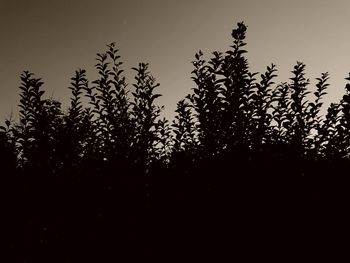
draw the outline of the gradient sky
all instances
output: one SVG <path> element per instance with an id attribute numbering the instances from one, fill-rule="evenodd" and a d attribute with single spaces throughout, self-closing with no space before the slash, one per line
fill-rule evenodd
<path id="1" fill-rule="evenodd" d="M 60 100 L 66 108 L 70 94 L 68 88 L 70 80 L 76 68 L 86 68 L 89 80 L 95 78 L 95 53 L 105 51 L 105 45 L 111 42 L 116 42 L 126 69 L 137 66 L 138 62 L 149 62 L 151 71 L 161 85 L 157 91 L 164 95 L 157 102 L 166 107 L 164 115 L 172 119 L 176 103 L 188 93 L 193 85 L 191 79 L 192 61 L 195 53 L 200 49 L 207 55 L 216 50 L 226 51 L 231 43 L 231 30 L 236 27 L 237 22 L 244 21 L 248 26 L 247 41 L 248 59 L 252 70 L 262 72 L 272 62 L 277 64 L 279 77 L 278 82 L 287 81 L 290 76 L 290 72 L 297 61 L 306 62 L 308 77 L 312 80 L 327 70 L 331 76 L 329 93 L 326 99 L 327 104 L 331 101 L 338 102 L 343 92 L 350 67 L 350 1 L 346 0 L 203 0 L 32 0 L 0 0 L 0 116 L 1 120 L 10 115 L 12 108 L 17 118 L 19 95 L 20 73 L 24 70 L 30 70 L 45 81 L 46 96 Z M 133 75 L 127 70 L 128 83 L 132 83 Z"/>

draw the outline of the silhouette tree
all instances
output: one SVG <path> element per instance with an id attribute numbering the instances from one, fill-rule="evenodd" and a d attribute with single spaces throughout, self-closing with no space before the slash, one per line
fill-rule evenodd
<path id="1" fill-rule="evenodd" d="M 148 64 L 140 63 L 138 68 L 132 68 L 137 72 L 135 77 L 136 83 L 132 85 L 135 87 L 135 91 L 133 92 L 134 100 L 132 107 L 132 121 L 135 126 L 133 147 L 134 159 L 135 163 L 139 164 L 145 172 L 148 166 L 152 160 L 151 156 L 154 156 L 154 145 L 157 139 L 157 121 L 162 108 L 154 104 L 155 99 L 162 95 L 158 94 L 154 94 L 154 89 L 160 85 L 155 83 L 155 79 L 148 70 Z"/>
<path id="2" fill-rule="evenodd" d="M 21 256 L 20 262 L 57 262 L 108 261 L 133 254 L 143 259 L 156 254 L 201 254 L 217 256 L 224 245 L 231 245 L 238 250 L 272 247 L 283 250 L 283 243 L 294 248 L 296 244 L 307 247 L 305 239 L 319 245 L 324 237 L 335 240 L 330 225 L 340 231 L 346 223 L 345 208 L 350 198 L 347 189 L 349 180 L 343 171 L 349 168 L 350 112 L 350 84 L 345 85 L 345 93 L 340 102 L 331 104 L 323 117 L 323 100 L 328 88 L 329 73 L 323 73 L 316 80 L 316 89 L 311 97 L 304 63 L 296 62 L 289 82 L 275 83 L 277 69 L 273 63 L 261 74 L 251 72 L 245 54 L 246 25 L 241 21 L 232 32 L 233 43 L 227 52 L 213 52 L 211 59 L 205 60 L 201 50 L 194 56 L 192 75 L 194 86 L 191 93 L 177 103 L 173 122 L 161 117 L 162 107 L 156 105 L 158 83 L 150 72 L 148 63 L 140 63 L 134 68 L 135 80 L 130 90 L 124 77 L 118 49 L 114 43 L 108 44 L 105 53 L 97 53 L 97 79 L 89 82 L 85 69 L 76 69 L 70 84 L 71 95 L 69 108 L 65 111 L 57 100 L 44 98 L 43 82 L 28 71 L 21 73 L 19 121 L 6 120 L 4 126 L 0 126 L 1 191 L 4 200 L 12 200 L 4 205 L 4 236 L 8 250 Z M 265 236 L 269 236 L 277 242 L 268 243 Z M 318 233 L 321 227 L 323 237 Z"/>
<path id="3" fill-rule="evenodd" d="M 80 69 L 75 72 L 75 76 L 71 78 L 71 86 L 68 88 L 72 91 L 71 103 L 66 116 L 64 116 L 64 128 L 62 132 L 61 151 L 63 158 L 64 167 L 69 170 L 73 169 L 81 165 L 82 158 L 85 153 L 88 133 L 91 129 L 90 125 L 84 125 L 85 118 L 88 113 L 84 111 L 81 100 L 81 96 L 84 90 L 88 89 L 88 81 L 86 78 L 86 71 Z"/>
<path id="4" fill-rule="evenodd" d="M 203 54 L 200 50 L 195 56 L 196 60 L 192 62 L 195 68 L 192 72 L 193 76 L 192 78 L 197 86 L 193 90 L 193 94 L 188 96 L 196 113 L 196 117 L 198 121 L 197 126 L 199 132 L 198 137 L 199 143 L 204 156 L 210 156 L 214 154 L 218 154 L 223 148 L 220 127 L 221 129 L 220 117 L 222 114 L 222 99 L 219 95 L 222 89 L 221 84 L 224 81 L 218 77 L 218 73 L 221 69 L 222 59 L 222 53 L 214 52 L 214 57 L 207 63 L 202 58 Z M 181 125 L 181 121 L 188 121 L 188 126 L 192 125 L 191 120 L 189 117 L 190 111 L 186 111 L 186 105 L 184 101 L 180 101 L 177 108 L 179 125 L 177 128 L 186 128 Z M 180 136 L 186 136 L 183 131 L 179 130 L 177 135 L 178 139 L 174 149 L 177 151 L 181 145 Z M 188 127 L 186 132 L 190 135 L 194 133 Z"/>
<path id="5" fill-rule="evenodd" d="M 224 78 L 224 88 L 222 94 L 224 102 L 224 116 L 225 124 L 223 131 L 227 140 L 226 145 L 227 149 L 233 149 L 237 147 L 240 147 L 245 144 L 246 139 L 246 128 L 249 121 L 248 116 L 248 105 L 252 87 L 251 82 L 254 76 L 249 71 L 247 59 L 243 56 L 246 51 L 242 48 L 247 44 L 244 42 L 247 28 L 243 22 L 237 24 L 237 28 L 232 31 L 233 42 L 232 49 L 227 51 L 223 63 L 221 73 Z"/>
<path id="6" fill-rule="evenodd" d="M 322 100 L 324 96 L 329 85 L 327 82 L 329 78 L 329 73 L 322 73 L 321 77 L 316 79 L 318 81 L 316 85 L 317 90 L 314 92 L 315 98 L 314 102 L 309 102 L 307 110 L 307 125 L 308 132 L 311 136 L 307 142 L 308 154 L 311 155 L 311 158 L 317 158 L 322 155 L 321 152 L 321 146 L 324 142 L 324 138 L 322 135 L 322 118 L 320 115 L 321 108 L 323 104 Z"/>
<path id="7" fill-rule="evenodd" d="M 273 101 L 273 96 L 271 87 L 274 83 L 272 79 L 278 75 L 275 74 L 276 70 L 276 66 L 273 64 L 267 67 L 265 74 L 261 74 L 261 79 L 260 83 L 256 83 L 255 91 L 251 96 L 252 103 L 253 107 L 251 115 L 251 126 L 249 129 L 251 130 L 252 146 L 252 152 L 259 152 L 263 150 L 264 144 L 268 143 L 269 145 L 272 141 L 268 141 L 272 136 L 272 118 L 271 109 Z"/>
<path id="8" fill-rule="evenodd" d="M 293 76 L 291 79 L 292 81 L 289 88 L 291 91 L 291 102 L 290 107 L 292 119 L 291 122 L 289 132 L 287 135 L 290 139 L 291 146 L 296 152 L 296 154 L 301 156 L 305 154 L 305 141 L 307 136 L 309 135 L 307 130 L 306 123 L 306 109 L 307 105 L 306 96 L 309 92 L 307 90 L 307 85 L 309 85 L 309 80 L 305 79 L 304 74 L 305 68 L 305 64 L 298 62 L 293 71 L 292 70 Z"/>
<path id="9" fill-rule="evenodd" d="M 177 114 L 174 121 L 172 125 L 174 134 L 175 134 L 174 139 L 173 152 L 174 154 L 182 152 L 187 153 L 195 153 L 195 149 L 197 142 L 196 128 L 193 114 L 191 110 L 192 109 L 189 103 L 184 100 L 181 100 L 177 103 L 177 107 L 175 111 Z"/>

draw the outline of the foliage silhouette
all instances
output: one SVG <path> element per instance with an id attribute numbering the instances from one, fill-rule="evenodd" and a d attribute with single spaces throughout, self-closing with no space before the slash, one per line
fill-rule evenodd
<path id="1" fill-rule="evenodd" d="M 89 82 L 84 69 L 78 69 L 70 81 L 71 98 L 68 110 L 64 112 L 59 101 L 44 98 L 43 82 L 26 70 L 21 75 L 19 121 L 5 120 L 5 126 L 0 126 L 0 157 L 2 169 L 2 193 L 13 200 L 4 206 L 6 246 L 14 262 L 63 262 L 108 261 L 126 257 L 131 260 L 194 255 L 196 259 L 228 255 L 231 250 L 222 248 L 232 246 L 236 252 L 258 251 L 273 254 L 269 247 L 285 252 L 297 242 L 301 248 L 311 240 L 315 247 L 337 237 L 331 227 L 339 230 L 346 223 L 344 208 L 350 199 L 347 189 L 350 180 L 343 170 L 349 168 L 350 108 L 350 84 L 346 85 L 342 101 L 329 105 L 326 115 L 322 116 L 323 99 L 328 88 L 329 73 L 323 73 L 316 80 L 316 86 L 311 99 L 310 81 L 305 76 L 305 63 L 297 62 L 292 71 L 289 82 L 275 84 L 277 67 L 272 63 L 262 75 L 250 71 L 244 47 L 247 27 L 242 21 L 232 32 L 233 43 L 227 52 L 212 52 L 212 57 L 206 61 L 201 50 L 194 56 L 192 75 L 194 86 L 192 92 L 177 103 L 175 119 L 171 123 L 160 115 L 163 107 L 156 105 L 158 83 L 149 71 L 149 64 L 141 63 L 134 69 L 135 81 L 129 91 L 115 43 L 108 44 L 106 52 L 97 54 L 97 79 Z M 322 237 L 317 230 L 324 225 Z M 266 242 L 266 235 L 276 241 Z M 295 249 L 294 254 L 303 251 Z"/>

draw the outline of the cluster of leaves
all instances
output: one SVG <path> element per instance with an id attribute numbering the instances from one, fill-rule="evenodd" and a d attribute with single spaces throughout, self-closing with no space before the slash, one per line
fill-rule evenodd
<path id="1" fill-rule="evenodd" d="M 231 49 L 225 53 L 213 52 L 213 57 L 208 61 L 202 60 L 202 51 L 195 55 L 193 78 L 196 85 L 192 94 L 187 97 L 191 106 L 195 112 L 196 124 L 198 135 L 198 144 L 208 155 L 218 155 L 238 149 L 244 148 L 252 153 L 267 150 L 276 146 L 290 148 L 285 154 L 293 154 L 300 157 L 311 155 L 315 158 L 328 158 L 335 153 L 331 149 L 334 145 L 335 141 L 339 144 L 336 148 L 338 157 L 342 158 L 348 156 L 347 138 L 346 134 L 349 129 L 346 125 L 348 117 L 347 94 L 339 104 L 333 104 L 329 107 L 327 117 L 322 119 L 321 112 L 322 102 L 328 86 L 329 73 L 323 73 L 317 81 L 313 100 L 309 95 L 310 81 L 305 78 L 305 64 L 299 62 L 295 65 L 289 82 L 282 83 L 274 87 L 274 78 L 277 77 L 275 64 L 268 66 L 266 72 L 260 75 L 260 81 L 256 80 L 257 73 L 250 72 L 246 58 L 242 56 L 247 52 L 242 48 L 247 44 L 244 42 L 246 29 L 244 23 L 239 23 L 237 29 L 233 30 L 232 34 L 234 41 Z"/>
<path id="2" fill-rule="evenodd" d="M 148 64 L 142 63 L 133 69 L 136 74 L 131 90 L 127 87 L 118 50 L 113 43 L 107 46 L 106 52 L 97 54 L 98 79 L 89 83 L 84 69 L 77 70 L 71 80 L 71 102 L 68 111 L 64 112 L 59 102 L 52 99 L 43 99 L 42 81 L 27 70 L 21 74 L 19 123 L 8 119 L 0 129 L 0 156 L 6 193 L 14 193 L 18 197 L 11 206 L 20 208 L 8 213 L 9 237 L 15 232 L 18 217 L 25 230 L 35 235 L 26 244 L 23 260 L 37 262 L 31 251 L 46 251 L 48 257 L 54 248 L 66 248 L 56 262 L 63 262 L 76 244 L 80 244 L 74 255 L 80 257 L 83 249 L 96 248 L 96 260 L 101 258 L 100 252 L 116 242 L 113 235 L 119 234 L 125 245 L 118 248 L 127 254 L 137 246 L 141 249 L 152 234 L 148 229 L 160 229 L 156 234 L 158 238 L 164 238 L 160 227 L 167 222 L 183 222 L 183 217 L 199 219 L 208 210 L 220 218 L 227 218 L 227 208 L 242 201 L 241 212 L 248 206 L 253 211 L 260 211 L 258 199 L 277 206 L 281 205 L 277 199 L 290 209 L 291 201 L 295 206 L 308 204 L 305 200 L 316 201 L 309 196 L 331 183 L 328 172 L 338 171 L 347 164 L 350 151 L 350 84 L 346 85 L 345 94 L 339 103 L 330 105 L 325 116 L 320 114 L 328 86 L 329 73 L 324 73 L 318 78 L 312 98 L 309 90 L 310 82 L 305 76 L 305 64 L 298 62 L 293 68 L 289 82 L 275 84 L 277 67 L 272 63 L 263 74 L 251 73 L 245 54 L 245 41 L 247 26 L 239 22 L 237 28 L 232 31 L 233 44 L 225 53 L 217 52 L 207 61 L 201 51 L 196 54 L 193 63 L 192 79 L 195 85 L 191 93 L 177 104 L 175 119 L 171 123 L 160 115 L 163 108 L 156 105 L 158 83 L 148 69 Z M 16 237 L 8 240 L 14 253 L 23 247 L 20 238 L 29 233 L 17 232 Z M 179 237 L 194 226 L 183 224 L 170 234 Z M 215 233 L 209 233 L 206 240 L 218 238 Z M 166 255 L 170 250 L 163 244 L 159 244 Z M 239 222 L 246 224 L 248 216 L 242 216 Z M 271 182 L 279 183 L 279 189 L 272 187 Z M 136 231 L 138 235 L 134 240 L 129 236 Z M 208 222 L 215 219 L 207 214 Z M 245 211 L 243 215 L 256 215 Z M 163 222 L 156 221 L 161 217 Z"/>

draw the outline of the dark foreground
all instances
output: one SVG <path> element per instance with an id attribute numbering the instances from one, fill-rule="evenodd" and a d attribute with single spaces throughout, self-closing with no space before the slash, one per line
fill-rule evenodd
<path id="1" fill-rule="evenodd" d="M 213 262 L 220 262 L 220 258 L 227 260 L 273 259 L 288 258 L 307 259 L 307 255 L 313 257 L 326 255 L 334 246 L 341 250 L 337 243 L 346 237 L 347 213 L 350 197 L 348 189 L 349 180 L 346 174 L 349 163 L 318 162 L 307 166 L 293 165 L 290 160 L 276 162 L 262 158 L 257 162 L 240 160 L 231 164 L 224 158 L 217 160 L 210 160 L 194 165 L 175 169 L 155 168 L 152 174 L 145 175 L 131 165 L 119 164 L 119 172 L 114 172 L 113 167 L 104 167 L 97 171 L 87 165 L 79 173 L 56 176 L 39 173 L 2 176 L 2 213 L 5 248 L 11 258 L 5 262 L 119 262 L 148 259 L 183 262 L 209 259 Z"/>

